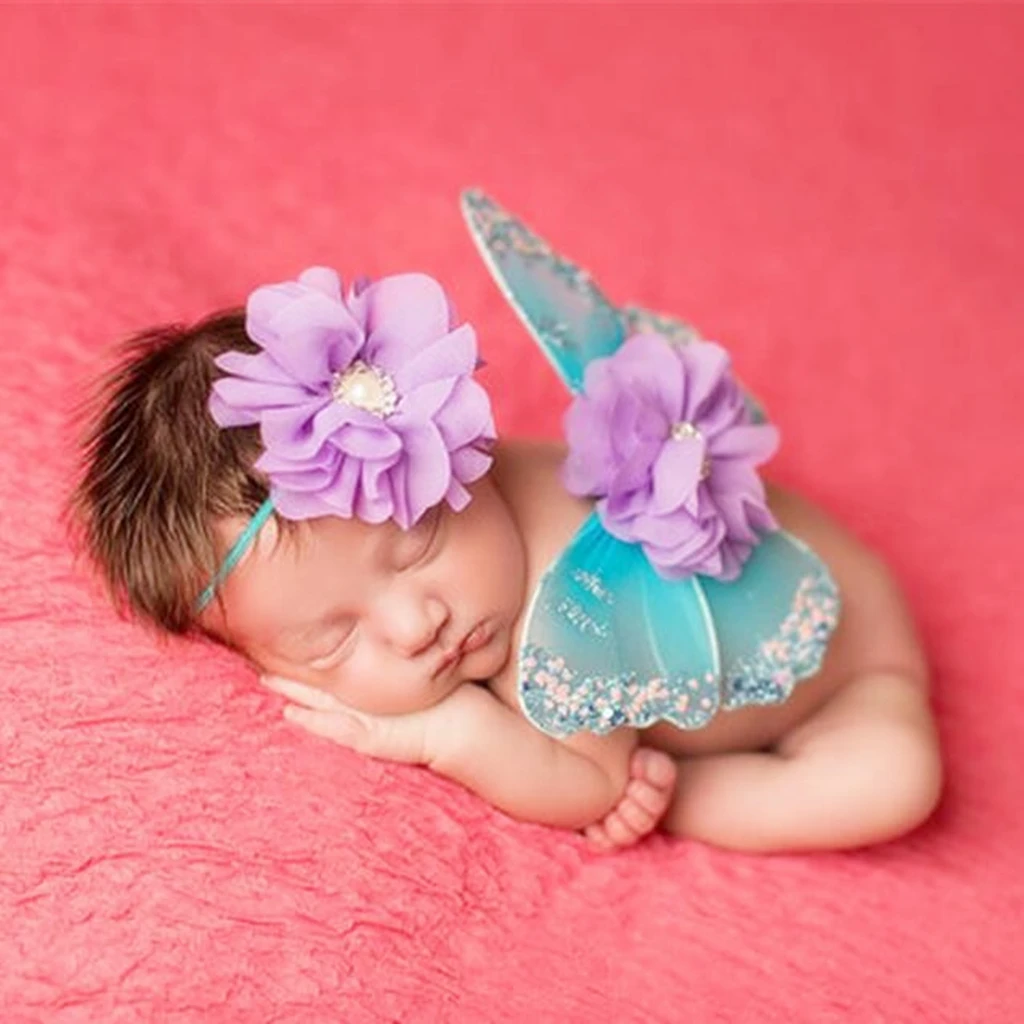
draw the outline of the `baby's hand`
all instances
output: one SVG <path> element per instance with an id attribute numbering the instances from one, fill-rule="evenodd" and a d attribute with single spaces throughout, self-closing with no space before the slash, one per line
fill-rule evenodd
<path id="1" fill-rule="evenodd" d="M 376 758 L 412 764 L 425 764 L 429 762 L 445 728 L 449 712 L 447 705 L 453 704 L 458 690 L 439 704 L 425 710 L 399 715 L 372 715 L 355 710 L 322 690 L 281 677 L 265 676 L 260 679 L 265 687 L 293 701 L 284 708 L 285 718 L 314 734 Z"/>
<path id="2" fill-rule="evenodd" d="M 593 848 L 600 852 L 611 852 L 631 846 L 653 831 L 668 809 L 673 796 L 677 774 L 677 762 L 665 753 L 640 746 L 633 753 L 630 765 L 631 778 L 620 802 L 600 821 L 586 828 L 583 833 Z"/>

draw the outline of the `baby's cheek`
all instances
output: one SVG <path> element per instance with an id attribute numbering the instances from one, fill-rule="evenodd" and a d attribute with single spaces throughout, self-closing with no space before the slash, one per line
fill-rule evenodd
<path id="1" fill-rule="evenodd" d="M 429 707 L 431 702 L 428 684 L 412 672 L 408 661 L 378 657 L 352 658 L 344 667 L 345 671 L 336 673 L 329 684 L 333 695 L 348 706 L 366 713 L 382 715 L 407 713 Z"/>
<path id="2" fill-rule="evenodd" d="M 346 705 L 355 709 L 369 712 L 373 710 L 366 706 L 368 698 L 372 698 L 372 688 L 368 685 L 367 676 L 356 659 L 350 659 L 331 669 L 319 673 L 320 678 L 319 683 L 320 687 Z"/>

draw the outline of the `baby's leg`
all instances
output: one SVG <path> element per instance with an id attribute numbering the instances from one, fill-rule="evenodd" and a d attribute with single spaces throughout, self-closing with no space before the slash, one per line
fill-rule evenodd
<path id="1" fill-rule="evenodd" d="M 925 681 L 911 671 L 878 669 L 855 676 L 817 712 L 786 735 L 771 752 L 723 754 L 682 760 L 674 800 L 662 826 L 668 831 L 739 851 L 775 852 L 847 848 L 882 842 L 909 831 L 928 817 L 937 802 L 941 785 L 941 761 Z"/>

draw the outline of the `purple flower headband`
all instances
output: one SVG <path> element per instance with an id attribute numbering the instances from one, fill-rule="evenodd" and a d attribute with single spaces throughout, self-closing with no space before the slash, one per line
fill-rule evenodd
<path id="1" fill-rule="evenodd" d="M 759 539 L 757 532 L 779 528 L 767 506 L 764 487 L 754 467 L 773 456 L 779 441 L 777 428 L 753 422 L 740 388 L 729 371 L 729 355 L 711 341 L 677 345 L 656 334 L 638 334 L 629 338 L 611 357 L 592 360 L 585 371 L 584 388 L 566 414 L 566 431 L 570 452 L 562 473 L 567 490 L 577 495 L 597 497 L 597 511 L 605 530 L 620 540 L 640 544 L 653 567 L 665 578 L 678 579 L 697 573 L 725 580 L 734 580 Z"/>
<path id="2" fill-rule="evenodd" d="M 251 525 L 262 524 L 272 510 L 293 521 L 333 514 L 377 524 L 392 518 L 406 530 L 443 499 L 458 512 L 470 502 L 469 484 L 485 475 L 493 461 L 489 451 L 496 437 L 488 395 L 471 376 L 477 365 L 476 333 L 468 323 L 455 327 L 453 310 L 441 285 L 425 274 L 402 274 L 352 286 L 345 297 L 336 271 L 314 266 L 292 281 L 256 288 L 247 302 L 246 332 L 262 349 L 254 355 L 231 350 L 215 359 L 226 375 L 214 383 L 208 408 L 221 428 L 259 424 L 264 451 L 254 466 L 270 479 L 270 498 Z M 201 611 L 258 530 L 245 531 L 197 602 Z"/>

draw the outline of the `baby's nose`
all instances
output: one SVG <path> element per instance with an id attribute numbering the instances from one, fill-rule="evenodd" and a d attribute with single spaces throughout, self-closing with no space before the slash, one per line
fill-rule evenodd
<path id="1" fill-rule="evenodd" d="M 385 622 L 395 647 L 405 656 L 414 657 L 437 643 L 449 617 L 448 609 L 442 601 L 432 597 L 427 598 L 395 600 L 387 605 L 384 610 Z"/>

